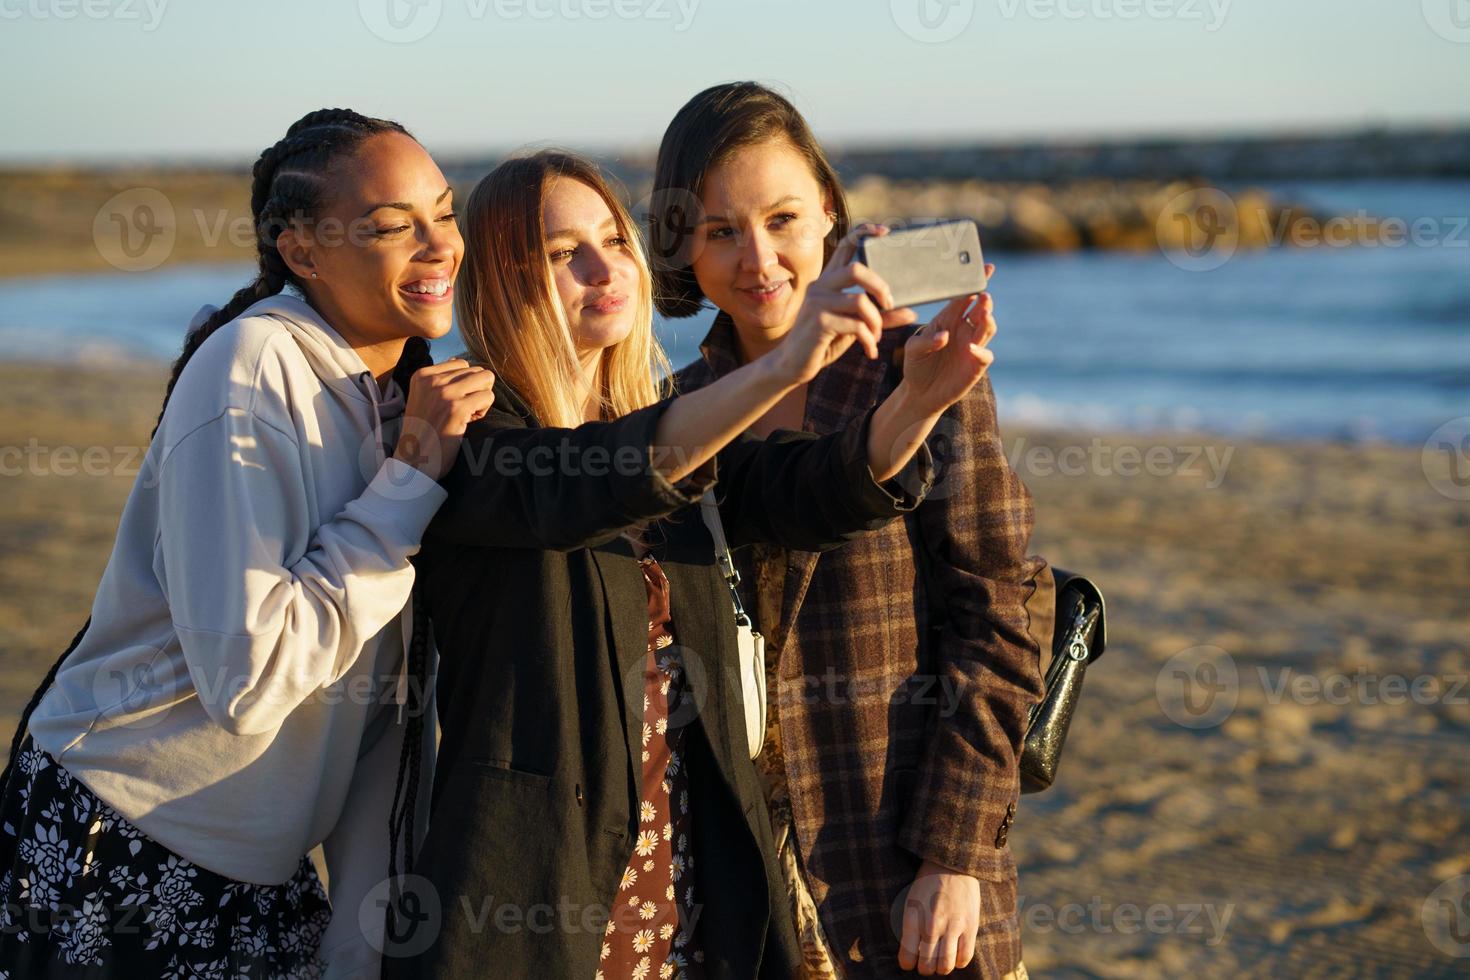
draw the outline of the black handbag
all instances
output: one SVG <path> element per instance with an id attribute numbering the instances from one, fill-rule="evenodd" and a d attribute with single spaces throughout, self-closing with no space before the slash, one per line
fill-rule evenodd
<path id="1" fill-rule="evenodd" d="M 1021 792 L 1025 794 L 1041 792 L 1053 785 L 1070 723 L 1080 696 L 1086 670 L 1104 651 L 1106 642 L 1104 597 L 1095 584 L 1085 577 L 1054 567 L 1053 572 L 1056 584 L 1056 623 L 1050 659 L 1044 658 L 1041 666 L 1044 684 L 1043 699 L 1031 708 L 1019 763 Z"/>
<path id="2" fill-rule="evenodd" d="M 1040 654 L 1044 693 L 1042 699 L 1030 709 L 1019 765 L 1022 794 L 1038 793 L 1050 787 L 1054 781 L 1071 719 L 1081 692 L 1083 678 L 1088 665 L 1102 655 L 1106 642 L 1104 598 L 1094 582 L 1076 573 L 1053 567 L 1056 601 L 1056 623 L 1050 657 L 1044 649 Z M 888 370 L 889 392 L 902 381 L 903 347 L 896 350 Z M 936 628 L 943 620 L 942 610 L 931 606 L 931 628 Z M 930 576 L 929 563 L 922 555 L 917 558 L 921 575 Z M 916 539 L 923 540 L 916 520 L 911 524 Z"/>

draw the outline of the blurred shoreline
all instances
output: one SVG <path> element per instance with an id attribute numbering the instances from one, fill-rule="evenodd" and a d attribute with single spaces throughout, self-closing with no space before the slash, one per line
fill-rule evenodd
<path id="1" fill-rule="evenodd" d="M 1310 243 L 1333 218 L 1339 221 L 1329 232 L 1345 241 L 1372 243 L 1382 231 L 1373 215 L 1327 213 L 1262 188 L 1282 181 L 1357 178 L 1470 178 L 1470 128 L 1446 128 L 1297 137 L 1275 136 L 1098 142 L 881 147 L 859 147 L 833 152 L 834 160 L 849 189 L 856 219 L 912 223 L 967 216 L 980 223 L 985 248 L 1000 251 L 1142 250 L 1198 247 L 1225 234 L 1243 249 Z M 15 166 L 0 168 L 0 278 L 252 259 L 253 245 L 248 208 L 248 165 Z M 647 202 L 654 158 L 647 149 L 599 160 L 625 187 L 636 212 Z M 445 159 L 446 174 L 461 200 L 500 158 Z M 148 255 L 143 267 L 126 243 L 131 239 L 143 251 L 166 239 L 166 255 Z"/>
<path id="2" fill-rule="evenodd" d="M 1131 433 L 1095 435 L 1005 426 L 1004 442 L 1037 504 L 1032 552 L 1094 578 L 1108 595 L 1109 652 L 1088 675 L 1058 784 L 1046 794 L 1024 798 L 1011 838 L 1020 869 L 1025 959 L 1036 976 L 1140 978 L 1265 975 L 1451 976 L 1450 963 L 1424 939 L 1419 906 L 1440 881 L 1470 871 L 1470 814 L 1463 806 L 1463 745 L 1470 737 L 1470 711 L 1462 696 L 1427 704 L 1282 697 L 1275 678 L 1464 677 L 1470 668 L 1464 595 L 1470 590 L 1470 509 L 1433 489 L 1416 448 Z M 28 456 L 0 455 L 0 730 L 7 732 L 34 685 L 84 620 L 162 392 L 163 367 L 77 368 L 54 364 L 0 364 L 0 447 L 36 448 Z M 1231 712 L 1202 728 L 1161 695 L 1170 665 L 1200 650 L 1221 650 L 1238 678 Z M 1091 456 L 1093 441 L 1115 454 L 1123 447 L 1172 450 L 1170 467 L 1130 472 Z M 1171 913 L 1171 929 L 1126 929 L 1115 916 L 1129 905 Z M 1102 916 L 1101 925 L 1074 931 L 1063 924 L 1072 913 Z M 1038 466 L 1037 448 L 1055 461 L 1074 451 L 1079 467 Z"/>

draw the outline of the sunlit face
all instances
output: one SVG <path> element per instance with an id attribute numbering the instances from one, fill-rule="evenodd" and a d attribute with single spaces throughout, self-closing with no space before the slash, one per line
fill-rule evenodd
<path id="1" fill-rule="evenodd" d="M 463 244 L 452 207 L 452 193 L 442 172 L 419 143 L 400 133 L 370 136 L 351 157 L 337 164 L 330 175 L 332 187 L 321 216 L 309 229 L 289 232 L 281 237 L 282 252 L 304 283 L 315 306 L 355 344 L 383 343 L 408 337 L 439 338 L 451 330 L 453 285 L 463 254 Z"/>
<path id="2" fill-rule="evenodd" d="M 832 231 L 831 203 L 806 160 L 785 140 L 773 140 L 740 149 L 706 173 L 700 197 L 705 216 L 694 242 L 691 267 L 704 296 L 732 317 L 742 337 L 775 343 L 792 327 L 809 283 L 820 275 L 824 262 L 824 239 Z"/>
<path id="3" fill-rule="evenodd" d="M 637 311 L 640 268 L 607 202 L 596 190 L 579 180 L 553 177 L 544 191 L 542 211 L 546 253 L 552 270 L 553 283 L 579 353 L 604 350 L 624 340 L 631 331 Z"/>

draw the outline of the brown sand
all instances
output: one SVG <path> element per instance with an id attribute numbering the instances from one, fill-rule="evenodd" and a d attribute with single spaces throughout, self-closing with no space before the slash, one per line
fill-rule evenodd
<path id="1" fill-rule="evenodd" d="M 1434 492 L 1415 449 L 1241 443 L 1179 436 L 1107 436 L 1097 446 L 1163 447 L 1174 455 L 1173 475 L 1128 475 L 1127 464 L 1092 448 L 1091 437 L 1011 431 L 1006 443 L 1039 504 L 1035 551 L 1096 578 L 1109 596 L 1110 649 L 1089 678 L 1056 788 L 1023 801 L 1011 838 L 1021 869 L 1026 963 L 1039 977 L 1460 976 L 1470 964 L 1433 946 L 1420 920 L 1426 899 L 1441 882 L 1470 872 L 1470 751 L 1470 623 L 1465 598 L 1470 582 L 1470 506 Z M 7 736 L 30 687 L 83 621 L 137 463 L 131 452 L 147 437 L 163 381 L 155 368 L 131 372 L 0 366 L 0 447 L 102 447 L 117 476 L 3 475 L 0 509 L 0 725 Z M 1186 727 L 1197 721 L 1155 684 L 1170 657 L 1203 645 L 1226 651 L 1238 675 L 1236 708 L 1207 728 Z M 1391 687 L 1390 676 L 1438 682 L 1438 694 L 1416 704 Z M 1301 685 L 1327 681 L 1324 696 L 1275 696 L 1283 668 Z M 1087 473 L 1059 473 L 1036 448 L 1068 447 Z M 1216 468 L 1204 457 L 1185 467 L 1193 446 L 1213 446 Z M 51 454 L 50 471 L 67 469 L 64 458 Z"/>

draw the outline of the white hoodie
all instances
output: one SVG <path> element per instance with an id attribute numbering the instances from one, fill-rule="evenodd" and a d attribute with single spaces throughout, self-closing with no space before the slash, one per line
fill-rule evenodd
<path id="1" fill-rule="evenodd" d="M 260 301 L 207 339 L 183 372 L 122 516 L 114 550 L 97 591 L 90 627 L 29 722 L 35 741 L 101 798 L 153 839 L 204 868 L 240 881 L 271 885 L 284 882 L 339 822 L 358 760 L 391 725 L 414 573 L 409 560 L 446 492 L 424 472 L 387 457 L 382 418 L 402 408 L 381 404 L 377 386 L 358 354 L 302 300 L 285 294 Z M 386 811 L 371 821 L 382 829 L 382 861 L 387 855 Z"/>

